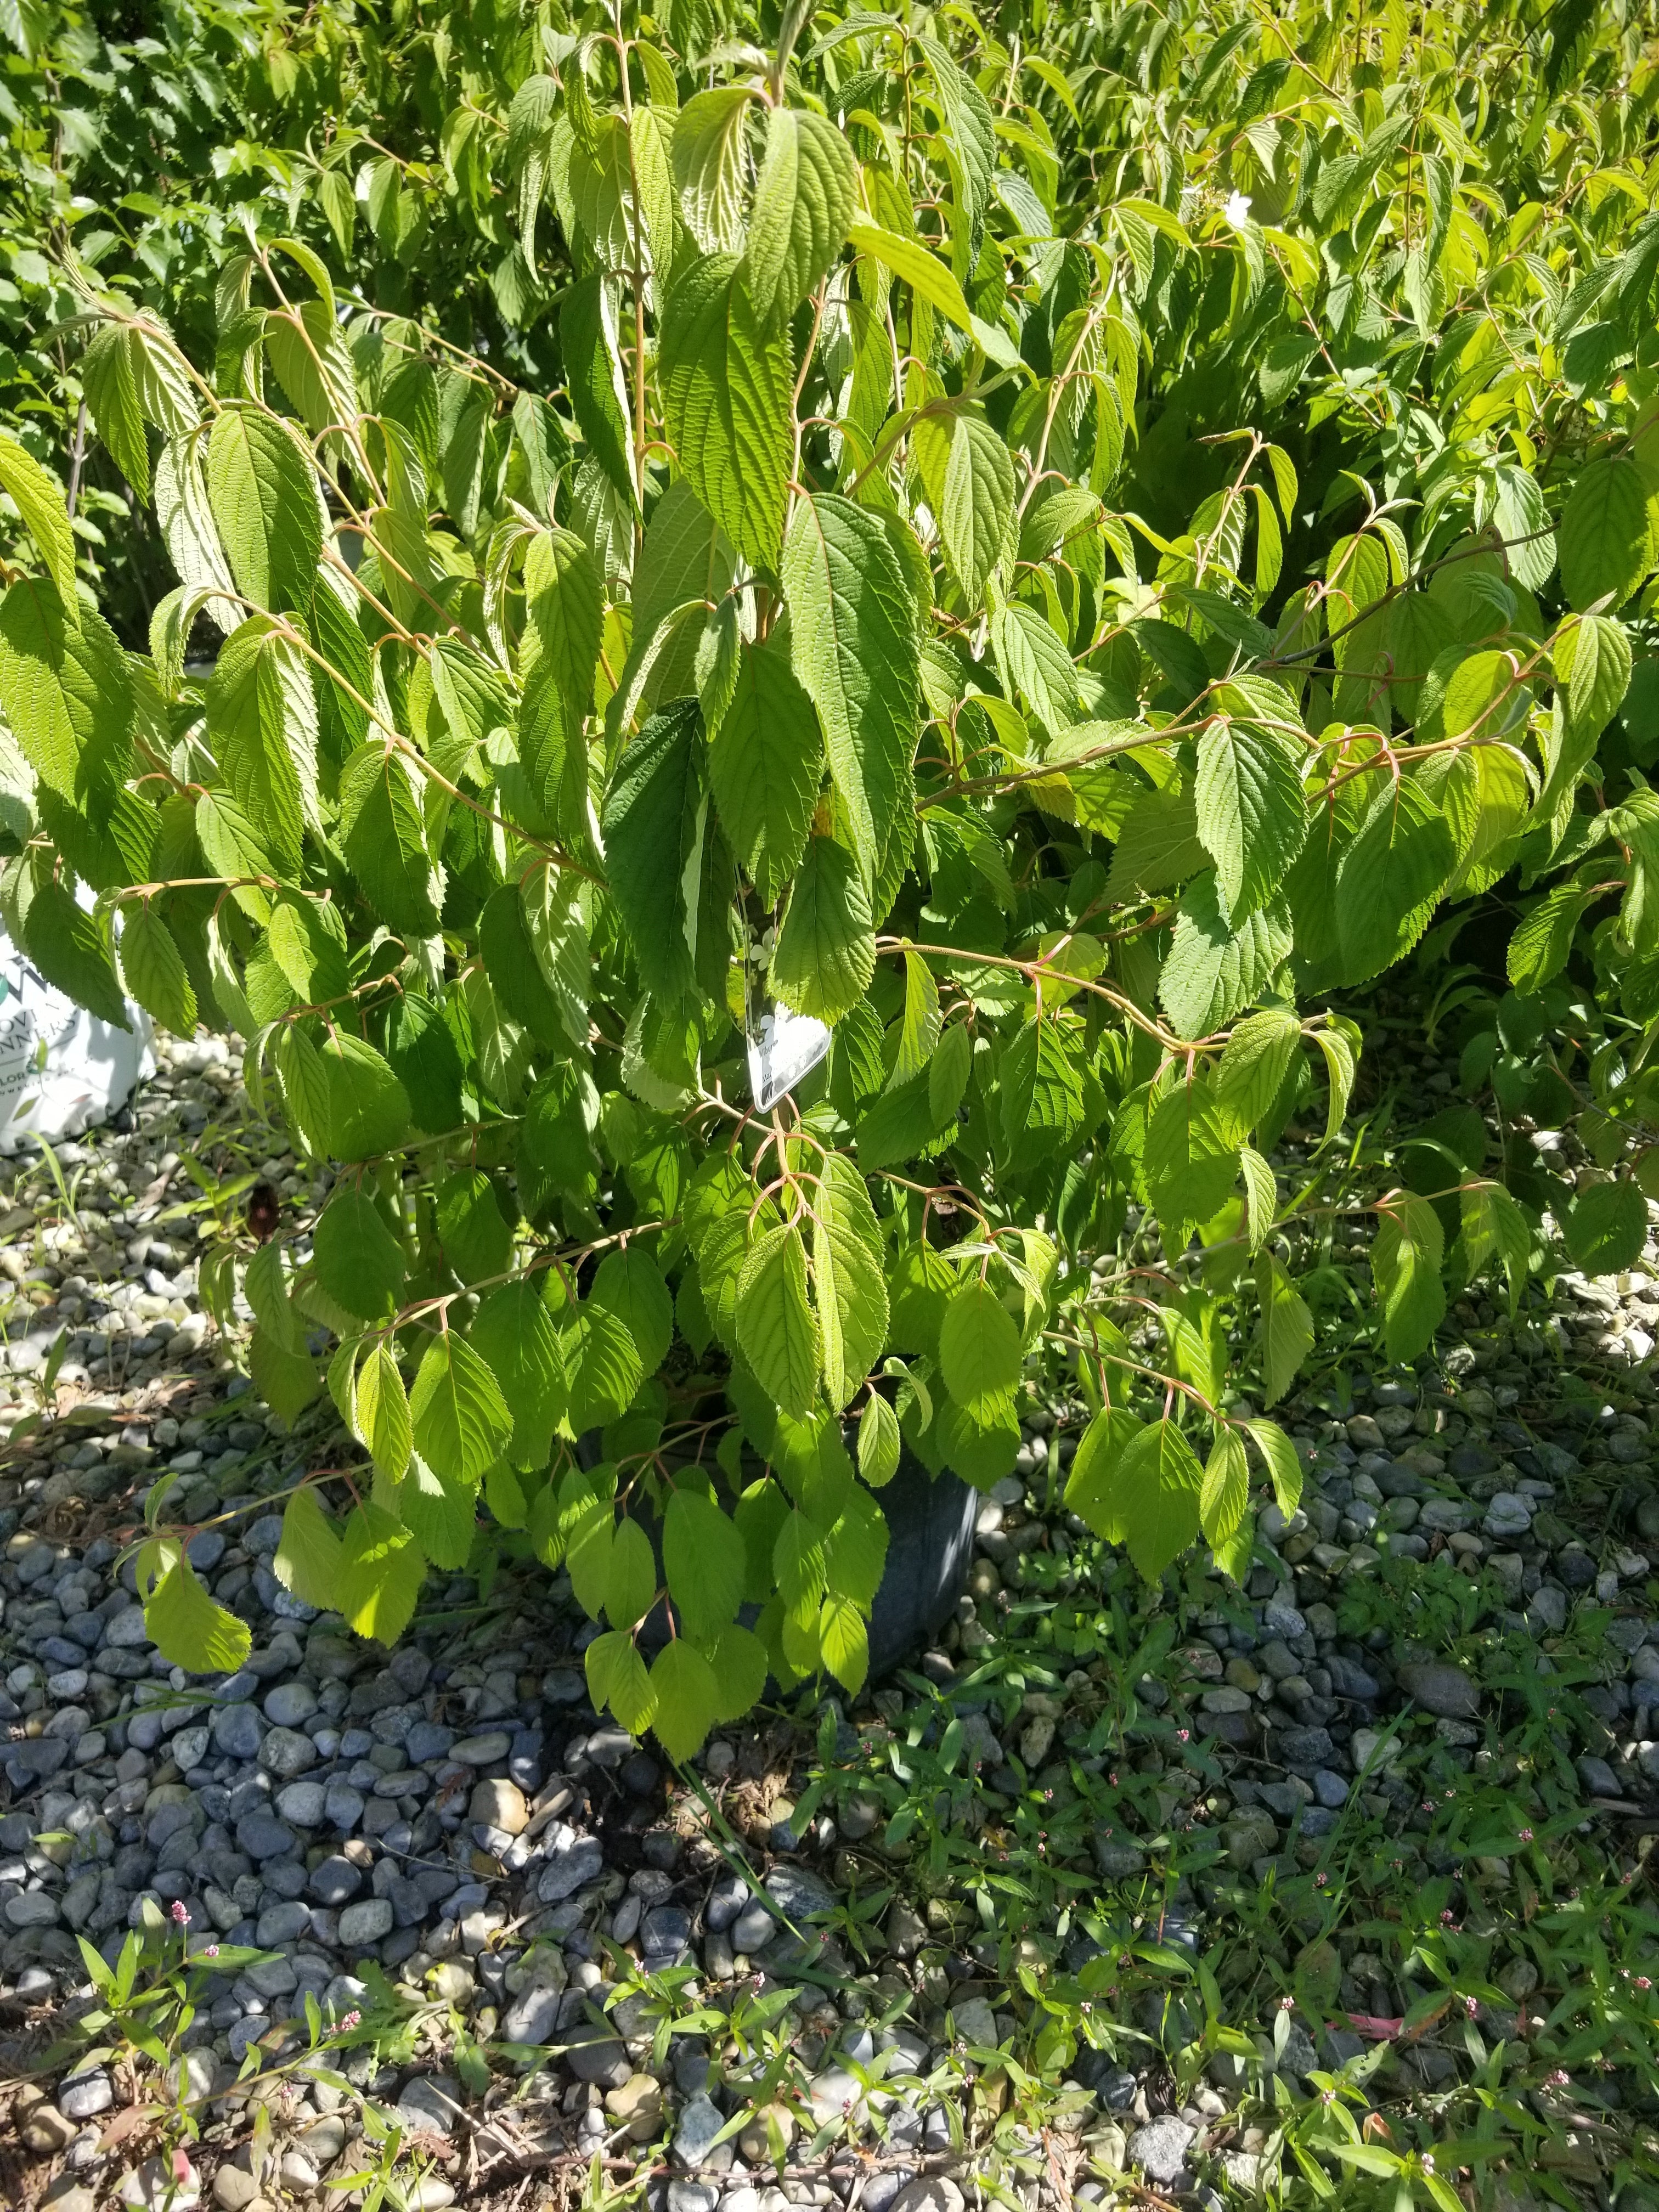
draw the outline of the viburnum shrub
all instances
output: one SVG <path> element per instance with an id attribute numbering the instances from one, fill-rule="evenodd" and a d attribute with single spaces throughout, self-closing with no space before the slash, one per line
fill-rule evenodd
<path id="1" fill-rule="evenodd" d="M 100 1014 L 239 1031 L 251 1096 L 335 1182 L 310 1231 L 209 1249 L 202 1292 L 223 1322 L 246 1294 L 255 1385 L 290 1424 L 327 1388 L 368 1463 L 289 1497 L 276 1571 L 297 1597 L 392 1640 L 428 1575 L 534 1553 L 605 1626 L 586 1652 L 594 1701 L 682 1755 L 778 1680 L 861 1682 L 887 1538 L 879 1499 L 905 1454 L 987 1486 L 1013 1467 L 1026 1380 L 1048 1358 L 1091 1407 L 1066 1496 L 1154 1577 L 1201 1534 L 1235 1576 L 1251 1559 L 1255 1472 L 1293 1509 L 1300 1474 L 1289 1438 L 1230 1392 L 1282 1398 L 1315 1340 L 1296 1268 L 1306 1219 L 1374 1216 L 1370 1261 L 1387 1357 L 1422 1352 L 1455 1285 L 1497 1273 L 1517 1298 L 1552 1214 L 1581 1266 L 1628 1266 L 1647 1231 L 1632 1177 L 1510 1193 L 1469 1110 L 1431 1123 L 1405 1186 L 1358 1188 L 1342 1138 L 1360 1030 L 1327 1002 L 1411 954 L 1437 912 L 1504 916 L 1510 990 L 1464 1058 L 1470 1089 L 1506 1074 L 1599 979 L 1584 1076 L 1617 1147 L 1650 1104 L 1644 1062 L 1659 1002 L 1659 807 L 1641 772 L 1659 745 L 1650 616 L 1659 513 L 1652 69 L 1635 16 L 1585 44 L 1578 10 L 1407 14 L 1395 5 L 1300 9 L 1283 23 L 1133 8 L 1037 48 L 959 9 L 747 21 L 546 10 L 500 148 L 522 261 L 546 289 L 560 379 L 526 389 L 467 343 L 465 301 L 426 325 L 336 298 L 320 218 L 307 241 L 257 207 L 216 274 L 217 341 L 195 358 L 155 319 L 83 275 L 84 386 L 99 436 L 156 517 L 180 579 L 130 653 L 76 586 L 72 535 L 52 477 L 11 440 L 0 470 L 33 549 L 0 608 L 0 704 L 34 776 L 33 823 L 0 885 L 7 926 L 45 974 Z M 248 1633 L 198 1582 L 159 1492 L 139 1570 L 161 1650 L 193 1667 L 235 1665 Z M 1294 1115 L 1325 1130 L 1287 1189 L 1274 1166 Z M 1542 1073 L 1497 1091 L 1512 1127 Z"/>

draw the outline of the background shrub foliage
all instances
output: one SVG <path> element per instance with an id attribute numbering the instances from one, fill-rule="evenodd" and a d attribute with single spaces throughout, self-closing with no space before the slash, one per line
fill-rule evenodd
<path id="1" fill-rule="evenodd" d="M 1281 1397 L 1315 1341 L 1287 1235 L 1330 1197 L 1360 1032 L 1331 1002 L 1418 951 L 1432 998 L 1458 927 L 1503 918 L 1510 990 L 1479 994 L 1462 1072 L 1510 1121 L 1582 1116 L 1610 1165 L 1653 1104 L 1646 1058 L 1659 1011 L 1659 663 L 1650 654 L 1659 507 L 1656 56 L 1638 6 L 1304 5 L 860 12 L 418 1 L 207 21 L 182 8 L 126 46 L 40 0 L 4 8 L 13 228 L 0 705 L 8 725 L 4 920 L 43 972 L 96 1012 L 239 1030 L 251 1090 L 337 1182 L 312 1237 L 212 1248 L 203 1284 L 222 1316 L 246 1292 L 258 1389 L 291 1422 L 326 1388 L 373 1468 L 291 1497 L 276 1568 L 295 1595 L 393 1639 L 434 1568 L 534 1552 L 606 1626 L 586 1652 L 595 1701 L 683 1754 L 777 1678 L 861 1681 L 899 1443 L 984 1486 L 1012 1466 L 1024 1372 L 1046 1347 L 1097 1408 L 1073 1465 L 1071 1503 L 1155 1577 L 1201 1534 L 1231 1572 L 1250 1559 L 1253 1475 L 1295 1503 L 1295 1455 L 1234 1393 Z M 1423 1132 L 1408 1187 L 1366 1191 L 1380 1340 L 1391 1360 L 1426 1347 L 1453 1287 L 1487 1274 L 1515 1297 L 1555 1245 L 1594 1273 L 1631 1265 L 1647 1232 L 1640 1164 L 1576 1194 L 1521 1144 L 1489 1175 L 1480 1115 L 1462 1109 Z M 196 1665 L 236 1663 L 247 1634 L 196 1582 L 161 1499 L 140 1565 L 161 1648 Z M 834 1026 L 830 1060 L 772 1114 L 750 1106 L 744 1006 L 772 999 Z M 1150 1223 L 1164 1258 L 1102 1285 L 1084 1258 Z M 1288 1188 L 1271 1160 L 1294 1115 L 1328 1134 Z M 1124 1297 L 1161 1326 L 1157 1351 L 1123 1335 Z"/>

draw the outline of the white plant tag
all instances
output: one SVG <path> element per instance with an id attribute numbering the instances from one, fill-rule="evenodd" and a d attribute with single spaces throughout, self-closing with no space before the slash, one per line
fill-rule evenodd
<path id="1" fill-rule="evenodd" d="M 773 999 L 767 989 L 767 975 L 775 934 L 770 927 L 759 938 L 750 929 L 744 971 L 745 1035 L 752 1100 L 757 1111 L 768 1112 L 827 1055 L 831 1040 L 830 1029 L 815 1018 L 799 1014 Z"/>
<path id="2" fill-rule="evenodd" d="M 768 1111 L 826 1056 L 831 1042 L 831 1030 L 815 1018 L 799 1014 L 780 1004 L 770 1001 L 746 1023 L 748 1060 L 754 1103 L 758 1111 Z"/>

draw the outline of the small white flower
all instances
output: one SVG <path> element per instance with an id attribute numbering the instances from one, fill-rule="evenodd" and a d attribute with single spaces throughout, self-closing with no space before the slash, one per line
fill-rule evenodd
<path id="1" fill-rule="evenodd" d="M 1224 218 L 1228 224 L 1236 229 L 1243 229 L 1249 221 L 1252 202 L 1251 198 L 1235 190 L 1228 198 L 1224 210 Z"/>

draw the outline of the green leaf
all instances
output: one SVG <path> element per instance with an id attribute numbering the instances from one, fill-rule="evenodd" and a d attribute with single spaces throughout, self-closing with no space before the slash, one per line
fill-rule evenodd
<path id="1" fill-rule="evenodd" d="M 858 1459 L 860 1474 L 872 1489 L 884 1488 L 897 1472 L 902 1441 L 896 1414 L 890 1402 L 879 1391 L 872 1390 L 859 1420 Z"/>
<path id="2" fill-rule="evenodd" d="M 908 950 L 905 951 L 906 995 L 896 1056 L 886 1087 L 897 1088 L 929 1068 L 939 1041 L 941 1024 L 938 986 L 923 957 Z"/>
<path id="3" fill-rule="evenodd" d="M 1012 1319 L 986 1281 L 972 1275 L 947 1300 L 940 1323 L 939 1355 L 945 1386 L 957 1405 L 973 1411 L 1011 1400 L 1023 1370 L 1019 1334 Z"/>
<path id="4" fill-rule="evenodd" d="M 314 465 L 296 434 L 277 416 L 248 407 L 228 404 L 215 417 L 208 444 L 207 483 L 212 512 L 239 590 L 249 601 L 271 613 L 307 606 L 322 549 L 322 510 Z"/>
<path id="5" fill-rule="evenodd" d="M 321 1384 L 315 1361 L 301 1351 L 295 1350 L 270 1330 L 261 1326 L 254 1329 L 249 1346 L 249 1370 L 255 1387 L 270 1408 L 290 1428 L 319 1394 Z"/>
<path id="6" fill-rule="evenodd" d="M 75 541 L 61 488 L 9 430 L 0 429 L 0 489 L 10 495 L 58 595 L 66 621 L 72 626 L 80 619 L 76 597 Z"/>
<path id="7" fill-rule="evenodd" d="M 316 707 L 307 662 L 293 635 L 269 616 L 257 616 L 242 624 L 223 646 L 207 690 L 207 731 L 238 806 L 288 868 L 297 866 L 306 827 L 320 828 Z"/>
<path id="8" fill-rule="evenodd" d="M 364 1040 L 341 1030 L 328 1037 L 320 1052 L 328 1097 L 327 1130 L 332 1151 L 342 1161 L 360 1162 L 395 1149 L 407 1134 L 411 1116 L 408 1096 L 382 1055 Z"/>
<path id="9" fill-rule="evenodd" d="M 821 1343 L 818 1324 L 808 1303 L 805 1249 L 798 1226 L 790 1222 L 769 1231 L 753 1246 L 743 1266 L 738 1285 L 736 1322 L 738 1345 L 761 1386 L 784 1412 L 804 1419 L 816 1401 L 820 1370 Z"/>
<path id="10" fill-rule="evenodd" d="M 748 86 L 732 84 L 698 92 L 684 103 L 676 118 L 672 149 L 672 169 L 685 224 L 704 253 L 736 252 L 744 237 L 743 203 L 748 162 L 744 131 L 753 95 Z"/>
<path id="11" fill-rule="evenodd" d="M 343 1553 L 342 1542 L 324 1511 L 316 1489 L 308 1484 L 294 1492 L 284 1510 L 281 1536 L 272 1560 L 272 1570 L 283 1586 L 301 1602 L 331 1611 L 337 1606 Z"/>
<path id="12" fill-rule="evenodd" d="M 854 857 L 833 837 L 813 836 L 797 873 L 769 972 L 771 986 L 780 999 L 797 1012 L 834 1024 L 861 1000 L 875 969 L 875 944 L 868 896 Z"/>
<path id="13" fill-rule="evenodd" d="M 400 1638 L 412 1616 L 426 1571 L 426 1561 L 411 1531 L 374 1504 L 361 1504 L 350 1513 L 343 1534 L 338 1576 L 338 1607 L 358 1634 L 392 1645 Z"/>
<path id="14" fill-rule="evenodd" d="M 1153 1107 L 1147 1123 L 1143 1169 L 1152 1206 L 1166 1232 L 1183 1242 L 1186 1227 L 1210 1221 L 1231 1193 L 1238 1175 L 1237 1152 L 1218 1103 L 1208 1085 L 1200 1081 L 1180 1079 Z"/>
<path id="15" fill-rule="evenodd" d="M 150 900 L 125 903 L 118 948 L 120 969 L 126 991 L 162 1026 L 184 1037 L 194 1032 L 197 1013 L 196 996 L 176 942 L 165 921 Z"/>
<path id="16" fill-rule="evenodd" d="M 538 1044 L 549 1049 L 559 1046 L 566 1036 L 562 1002 L 549 983 L 533 939 L 519 883 L 501 884 L 486 902 L 478 926 L 479 951 L 497 996 L 507 1013 L 529 1030 Z"/>
<path id="17" fill-rule="evenodd" d="M 1021 601 L 1001 606 L 994 620 L 991 629 L 999 666 L 1010 693 L 1018 689 L 1051 738 L 1077 720 L 1081 708 L 1077 673 L 1065 645 L 1042 612 Z"/>
<path id="18" fill-rule="evenodd" d="M 544 669 L 573 727 L 592 710 L 595 670 L 599 662 L 605 622 L 604 579 L 592 551 L 573 532 L 557 527 L 537 534 L 531 541 L 525 560 L 524 583 L 526 611 L 533 626 L 526 642 L 535 641 L 536 655 L 526 674 L 526 719 L 531 711 L 530 675 Z"/>
<path id="19" fill-rule="evenodd" d="M 650 1680 L 655 1703 L 651 1726 L 672 1759 L 684 1761 L 700 1749 L 721 1713 L 721 1690 L 708 1661 L 683 1638 L 665 1644 L 653 1663 Z"/>
<path id="20" fill-rule="evenodd" d="M 933 1127 L 946 1130 L 955 1121 L 965 1093 L 973 1059 L 973 1038 L 965 1023 L 958 1021 L 944 1029 L 928 1069 L 928 1105 Z"/>
<path id="21" fill-rule="evenodd" d="M 398 1494 L 399 1512 L 430 1564 L 453 1571 L 465 1567 L 471 1557 L 477 1531 L 477 1485 L 440 1477 L 418 1455 L 410 1455 Z"/>
<path id="22" fill-rule="evenodd" d="M 823 780 L 824 761 L 823 739 L 813 706 L 779 650 L 745 643 L 741 647 L 734 693 L 709 749 L 710 772 L 721 823 L 734 854 L 767 908 L 775 906 L 802 857 Z"/>
<path id="23" fill-rule="evenodd" d="M 317 1221 L 313 1238 L 317 1276 L 326 1291 L 349 1312 L 367 1321 L 381 1321 L 395 1311 L 406 1275 L 404 1249 L 366 1190 L 345 1186 L 337 1188 Z"/>
<path id="24" fill-rule="evenodd" d="M 813 1201 L 812 1261 L 824 1386 L 833 1407 L 846 1407 L 879 1357 L 887 1336 L 889 1310 L 881 1233 L 863 1176 L 845 1153 L 832 1151 L 824 1154 L 820 1179 Z"/>
<path id="25" fill-rule="evenodd" d="M 1279 1510 L 1287 1518 L 1297 1510 L 1303 1487 L 1304 1472 L 1293 1443 L 1276 1423 L 1254 1419 L 1244 1425 L 1266 1463 Z"/>
<path id="26" fill-rule="evenodd" d="M 765 149 L 757 180 L 744 264 L 744 283 L 762 317 L 787 316 L 831 267 L 844 241 L 856 207 L 859 167 L 846 138 L 828 118 L 809 111 L 778 105 L 767 111 Z"/>
<path id="27" fill-rule="evenodd" d="M 946 416 L 921 415 L 911 433 L 915 465 L 939 527 L 940 539 L 950 569 L 970 608 L 981 604 L 987 584 L 1010 538 L 1017 482 L 1008 447 L 996 428 L 977 412 L 957 410 Z M 1075 700 L 1074 683 L 1066 681 L 1066 697 Z"/>
<path id="28" fill-rule="evenodd" d="M 130 771 L 134 702 L 132 680 L 118 642 L 103 618 L 90 610 L 79 611 L 46 579 L 28 577 L 14 581 L 0 603 L 0 711 L 40 780 L 67 800 L 87 810 L 105 805 Z"/>
<path id="29" fill-rule="evenodd" d="M 1575 1266 L 1588 1276 L 1614 1276 L 1633 1267 L 1638 1259 L 1648 1234 L 1647 1202 L 1635 1180 L 1620 1180 L 1592 1185 L 1578 1193 L 1561 1225 L 1567 1250 Z"/>
<path id="30" fill-rule="evenodd" d="M 1263 1403 L 1270 1407 L 1285 1395 L 1312 1346 L 1315 1334 L 1311 1313 L 1281 1264 L 1269 1254 L 1262 1254 L 1256 1263 L 1261 1361 L 1264 1382 Z"/>
<path id="31" fill-rule="evenodd" d="M 1297 1017 L 1287 1011 L 1270 1009 L 1241 1021 L 1233 1028 L 1217 1067 L 1214 1087 L 1217 1104 L 1241 1136 L 1257 1127 L 1276 1100 L 1300 1041 L 1301 1029 Z"/>
<path id="32" fill-rule="evenodd" d="M 1273 896 L 1301 849 L 1309 826 L 1299 760 L 1284 738 L 1243 721 L 1210 720 L 1200 735 L 1194 793 L 1198 835 L 1214 861 L 1224 914 L 1235 928 Z"/>
<path id="33" fill-rule="evenodd" d="M 145 1631 L 163 1656 L 192 1674 L 235 1673 L 246 1658 L 252 1641 L 248 1626 L 210 1597 L 185 1556 L 181 1554 L 158 1582 L 144 1604 Z"/>
<path id="34" fill-rule="evenodd" d="M 22 948 L 46 979 L 98 1018 L 124 1030 L 130 1028 L 125 996 L 116 978 L 106 923 L 82 908 L 63 880 L 54 878 L 40 885 L 29 902 L 23 923 Z"/>
<path id="35" fill-rule="evenodd" d="M 1594 742 L 1620 708 L 1629 688 L 1632 665 L 1630 635 L 1621 623 L 1605 616 L 1585 615 L 1556 638 L 1553 652 L 1558 678 L 1565 681 L 1567 716 L 1575 738 Z"/>
<path id="36" fill-rule="evenodd" d="M 1199 1534 L 1204 1473 L 1189 1443 L 1170 1419 L 1149 1424 L 1129 1439 L 1122 1452 L 1115 1489 L 1124 1528 L 1124 1540 L 1138 1571 L 1149 1582 L 1155 1582 Z"/>
<path id="37" fill-rule="evenodd" d="M 1248 1454 L 1238 1430 L 1227 1425 L 1218 1431 L 1204 1472 L 1200 1500 L 1200 1520 L 1204 1535 L 1212 1547 L 1224 1544 L 1243 1520 L 1249 1498 Z"/>
<path id="38" fill-rule="evenodd" d="M 653 1374 L 667 1354 L 673 1335 L 673 1300 L 657 1263 L 649 1252 L 635 1244 L 609 1254 L 598 1268 L 589 1296 L 592 1303 L 616 1314 L 629 1329 L 646 1374 Z"/>
<path id="39" fill-rule="evenodd" d="M 371 1346 L 356 1376 L 351 1421 L 352 1430 L 370 1453 L 377 1472 L 394 1485 L 402 1481 L 411 1460 L 412 1439 L 409 1402 L 392 1342 L 383 1340 Z"/>
<path id="40" fill-rule="evenodd" d="M 722 1631 L 709 1646 L 707 1655 L 714 1672 L 719 1703 L 715 1717 L 722 1723 L 743 1717 L 763 1695 L 769 1671 L 766 1648 L 756 1633 L 734 1623 Z M 770 1589 L 769 1569 L 767 1589 Z"/>
<path id="41" fill-rule="evenodd" d="M 1557 533 L 1561 584 L 1570 606 L 1581 612 L 1600 600 L 1610 599 L 1613 611 L 1630 596 L 1654 564 L 1653 528 L 1647 481 L 1636 460 L 1620 456 L 1593 459 L 1581 470 L 1566 503 Z"/>
<path id="42" fill-rule="evenodd" d="M 1079 1442 L 1067 1479 L 1065 1504 L 1105 1541 L 1121 1542 L 1124 1527 L 1119 1492 L 1120 1474 L 1127 1446 L 1142 1430 L 1144 1425 L 1124 1407 L 1109 1405 L 1093 1417 Z"/>
<path id="43" fill-rule="evenodd" d="M 1201 1039 L 1224 1026 L 1243 1007 L 1260 996 L 1292 948 L 1290 912 L 1282 898 L 1250 911 L 1237 929 L 1230 927 L 1219 906 L 1216 874 L 1207 871 L 1188 884 L 1181 899 L 1172 945 L 1159 977 L 1159 997 L 1176 1033 L 1183 1039 Z"/>
<path id="44" fill-rule="evenodd" d="M 514 1421 L 492 1370 L 469 1344 L 449 1330 L 430 1339 L 409 1399 L 415 1448 L 440 1476 L 476 1486 L 488 1467 L 504 1451 L 513 1434 Z"/>
<path id="45" fill-rule="evenodd" d="M 706 757 L 698 706 L 687 699 L 652 717 L 625 750 L 605 805 L 603 823 L 611 883 L 643 979 L 654 999 L 671 1005 L 695 988 L 697 891 L 707 823 Z"/>
<path id="46" fill-rule="evenodd" d="M 570 1379 L 569 1425 L 577 1435 L 620 1419 L 632 1406 L 644 1374 L 641 1356 L 623 1321 L 608 1310 L 584 1301 L 564 1331 L 566 1368 Z"/>
<path id="47" fill-rule="evenodd" d="M 634 453 L 629 426 L 629 402 L 620 361 L 614 279 L 596 272 L 568 286 L 559 310 L 559 338 L 571 404 L 591 454 L 611 486 L 630 504 L 636 500 Z"/>
<path id="48" fill-rule="evenodd" d="M 286 1352 L 303 1355 L 307 1345 L 302 1319 L 291 1303 L 283 1246 L 274 1239 L 261 1245 L 247 1265 L 244 1280 L 245 1294 L 261 1329 Z"/>
<path id="49" fill-rule="evenodd" d="M 865 1616 L 853 1599 L 832 1595 L 825 1599 L 819 1619 L 818 1638 L 824 1666 L 850 1694 L 855 1695 L 863 1688 L 868 1670 L 868 1638 Z"/>
<path id="50" fill-rule="evenodd" d="M 1479 1275 L 1489 1259 L 1496 1259 L 1502 1267 L 1508 1283 L 1510 1311 L 1513 1317 L 1531 1265 L 1532 1234 L 1522 1210 L 1501 1183 L 1483 1182 L 1465 1185 L 1461 1193 L 1461 1225 L 1466 1270 L 1471 1280 Z"/>
<path id="51" fill-rule="evenodd" d="M 1336 923 L 1345 982 L 1362 982 L 1393 963 L 1421 934 L 1442 887 L 1455 866 L 1458 854 L 1449 824 L 1428 793 L 1414 781 L 1388 777 L 1371 801 L 1352 842 L 1338 860 L 1335 880 Z"/>
<path id="52" fill-rule="evenodd" d="M 737 261 L 714 254 L 678 276 L 665 307 L 658 362 L 668 434 L 689 482 L 727 538 L 757 568 L 775 572 L 782 538 L 787 485 L 793 454 L 793 371 L 785 326 L 765 320 L 749 297 Z"/>
<path id="53" fill-rule="evenodd" d="M 663 1522 L 663 1553 L 669 1594 L 683 1632 L 705 1644 L 732 1622 L 743 1600 L 746 1577 L 746 1556 L 743 1540 L 732 1519 L 710 1498 L 684 1485 L 677 1488 L 669 1500 Z"/>
<path id="54" fill-rule="evenodd" d="M 1438 1216 L 1428 1200 L 1406 1191 L 1395 1191 L 1382 1204 L 1371 1256 L 1374 1286 L 1383 1321 L 1386 1352 L 1391 1364 L 1413 1359 L 1427 1347 L 1445 1310 L 1446 1295 L 1441 1272 L 1444 1238 Z"/>
<path id="55" fill-rule="evenodd" d="M 803 497 L 796 504 L 784 550 L 781 576 L 791 618 L 790 645 L 793 672 L 819 713 L 835 785 L 846 807 L 860 872 L 870 885 L 880 877 L 902 817 L 913 808 L 911 763 L 918 732 L 920 658 L 912 596 L 879 517 L 836 496 Z"/>
<path id="56" fill-rule="evenodd" d="M 855 252 L 873 258 L 937 309 L 960 330 L 971 336 L 977 335 L 965 298 L 952 271 L 921 244 L 859 218 L 848 225 L 848 240 Z"/>
<path id="57" fill-rule="evenodd" d="M 614 1531 L 607 1571 L 605 1610 L 613 1628 L 631 1629 L 644 1618 L 654 1601 L 658 1588 L 656 1565 L 650 1539 L 639 1522 L 624 1516 Z"/>
<path id="58" fill-rule="evenodd" d="M 611 1631 L 596 1638 L 584 1654 L 584 1668 L 591 1697 L 597 1711 L 608 1711 L 630 1735 L 641 1735 L 653 1720 L 657 1710 L 658 1692 L 630 1637 L 623 1632 Z"/>
<path id="59" fill-rule="evenodd" d="M 508 1454 L 517 1466 L 532 1468 L 546 1464 L 555 1428 L 569 1402 L 563 1352 L 558 1331 L 535 1280 L 522 1279 L 500 1286 L 483 1299 L 468 1332 L 468 1341 L 494 1376 L 514 1424 Z"/>
<path id="60" fill-rule="evenodd" d="M 366 742 L 354 750 L 341 770 L 339 787 L 340 830 L 345 857 L 362 891 L 376 914 L 392 930 L 424 939 L 439 930 L 441 882 L 428 850 L 417 775 L 401 750 L 382 742 Z"/>

